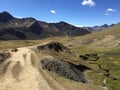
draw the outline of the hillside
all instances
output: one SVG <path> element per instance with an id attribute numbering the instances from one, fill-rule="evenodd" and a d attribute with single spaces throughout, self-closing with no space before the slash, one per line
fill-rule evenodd
<path id="1" fill-rule="evenodd" d="M 29 40 L 40 39 L 49 37 L 62 36 L 70 36 L 72 37 L 85 35 L 90 33 L 90 32 L 83 28 L 79 28 L 69 24 L 65 22 L 55 23 L 48 23 L 40 21 L 34 20 L 36 19 L 29 17 L 31 18 L 27 18 L 19 19 L 14 17 L 7 12 L 3 12 L 1 13 L 0 14 L 0 40 L 26 40 L 24 39 Z"/>
<path id="2" fill-rule="evenodd" d="M 120 88 L 120 56 L 119 57 L 120 49 L 120 23 L 119 23 L 114 26 L 102 31 L 93 33 L 92 34 L 81 37 L 74 38 L 73 41 L 71 38 L 71 41 L 67 42 L 70 47 L 71 45 L 72 50 L 73 50 L 81 57 L 79 58 L 89 63 L 91 68 L 94 69 L 86 72 L 86 73 L 91 80 L 93 80 L 94 84 L 96 85 L 100 85 L 108 87 L 108 90 L 119 90 Z"/>
<path id="3" fill-rule="evenodd" d="M 86 45 L 87 43 L 91 44 L 89 43 L 96 45 L 96 46 L 99 45 L 113 47 L 119 46 L 120 38 L 119 39 L 120 35 L 120 23 L 117 24 L 102 31 L 95 33 L 90 34 L 92 35 L 88 35 L 84 37 L 84 35 L 81 39 L 84 41 L 83 44 L 85 41 Z"/>

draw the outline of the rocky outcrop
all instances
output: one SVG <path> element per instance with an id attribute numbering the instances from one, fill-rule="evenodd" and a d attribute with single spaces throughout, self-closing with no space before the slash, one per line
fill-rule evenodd
<path id="1" fill-rule="evenodd" d="M 53 42 L 43 45 L 37 47 L 39 51 L 45 50 L 49 50 L 57 52 L 62 52 L 66 50 L 70 50 L 68 48 L 64 46 L 60 43 L 58 42 Z"/>
<path id="2" fill-rule="evenodd" d="M 62 76 L 71 80 L 75 80 L 74 81 L 87 83 L 87 79 L 86 81 L 83 71 L 84 73 L 84 70 L 90 69 L 89 68 L 81 64 L 82 65 L 78 64 L 80 65 L 74 65 L 76 64 L 72 63 L 72 59 L 71 61 L 70 58 L 75 57 L 76 57 L 72 51 L 68 48 L 62 44 L 58 42 L 52 42 L 50 43 L 46 43 L 48 44 L 41 45 L 37 47 L 39 51 L 39 53 L 48 54 L 54 57 L 51 57 L 53 58 L 48 57 L 43 58 L 41 62 L 42 66 L 43 69 L 47 69 L 48 71 L 55 72 L 57 75 Z"/>
<path id="3" fill-rule="evenodd" d="M 41 62 L 43 70 L 44 69 L 48 69 L 46 70 L 54 72 L 60 76 L 62 76 L 71 80 L 74 80 L 75 81 L 87 83 L 87 80 L 86 80 L 84 75 L 82 71 L 82 70 L 79 69 L 79 70 L 74 66 L 71 64 L 67 62 L 65 62 L 58 60 L 50 60 L 45 58 L 45 60 L 44 58 Z"/>

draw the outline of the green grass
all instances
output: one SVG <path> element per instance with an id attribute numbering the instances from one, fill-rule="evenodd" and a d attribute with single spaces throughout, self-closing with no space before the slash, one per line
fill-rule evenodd
<path id="1" fill-rule="evenodd" d="M 109 88 L 109 90 L 120 90 L 120 81 L 111 79 L 112 78 L 107 78 L 106 81 L 107 81 L 107 85 Z"/>
<path id="2" fill-rule="evenodd" d="M 116 40 L 120 40 L 119 33 L 120 33 L 120 24 L 118 25 L 116 25 L 119 26 L 119 27 L 114 26 L 116 27 L 108 28 L 110 29 L 102 32 L 100 32 L 94 33 L 90 35 L 88 35 L 81 37 L 76 37 L 73 42 L 72 40 L 71 42 L 78 43 L 75 45 L 74 43 L 73 46 L 70 48 L 74 51 L 79 55 L 77 56 L 85 54 L 94 53 L 98 54 L 100 58 L 98 61 L 92 61 L 92 63 L 87 62 L 91 65 L 88 66 L 90 66 L 92 70 L 88 71 L 86 71 L 86 75 L 92 80 L 95 85 L 99 85 L 103 86 L 104 85 L 103 81 L 106 80 L 106 82 L 105 86 L 106 86 L 111 90 L 120 90 L 120 48 L 119 44 L 116 46 L 110 46 L 110 44 Z M 98 43 L 98 40 L 101 41 L 106 38 L 106 35 L 113 35 L 115 36 L 114 40 L 106 41 L 103 43 Z M 91 42 L 89 43 L 85 43 L 83 44 L 77 42 L 83 42 L 81 41 Z M 100 64 L 101 68 L 100 70 L 99 66 Z M 95 41 L 94 39 L 96 39 L 96 43 Z M 109 76 L 106 75 L 109 74 Z M 110 72 L 107 72 L 108 71 Z"/>
<path id="3" fill-rule="evenodd" d="M 120 88 L 120 55 L 119 57 L 120 52 L 120 48 L 114 48 L 113 50 L 113 48 L 108 50 L 104 49 L 104 51 L 100 52 L 99 51 L 94 53 L 98 53 L 100 58 L 98 61 L 93 61 L 94 64 L 90 64 L 90 66 L 92 70 L 88 72 L 87 73 L 88 77 L 92 79 L 94 84 L 99 85 L 104 85 L 103 82 L 105 78 L 106 80 L 106 86 L 111 90 L 119 90 Z M 109 71 L 109 75 L 110 76 L 106 76 L 106 72 L 107 74 L 108 72 L 105 71 Z M 86 53 L 88 53 L 89 53 L 90 51 L 90 50 L 89 48 L 89 52 L 88 51 L 88 50 L 87 48 Z M 101 67 L 101 69 L 97 66 L 100 65 Z M 85 48 L 84 51 L 85 53 Z M 94 51 L 93 49 L 92 52 Z"/>

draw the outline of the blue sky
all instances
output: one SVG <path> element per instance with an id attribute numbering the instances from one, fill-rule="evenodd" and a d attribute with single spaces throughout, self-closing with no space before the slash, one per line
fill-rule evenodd
<path id="1" fill-rule="evenodd" d="M 10 13 L 14 16 L 19 17 L 33 17 L 37 19 L 38 20 L 50 22 L 56 22 L 63 21 L 79 26 L 88 26 L 101 25 L 106 23 L 109 24 L 116 23 L 120 22 L 120 0 L 0 0 L 0 12 L 4 11 L 8 11 Z"/>

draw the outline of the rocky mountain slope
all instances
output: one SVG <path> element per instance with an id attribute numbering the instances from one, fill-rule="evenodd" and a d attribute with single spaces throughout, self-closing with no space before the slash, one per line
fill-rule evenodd
<path id="1" fill-rule="evenodd" d="M 54 23 L 48 23 L 36 20 L 35 19 L 30 17 L 31 18 L 27 18 L 19 19 L 14 17 L 7 12 L 3 12 L 1 13 L 0 14 L 0 40 L 19 40 L 24 39 L 28 40 L 29 38 L 29 40 L 46 38 L 48 37 L 63 36 L 72 36 L 72 37 L 76 36 L 80 36 L 85 35 L 90 33 L 90 31 L 87 31 L 87 30 L 83 28 L 79 28 L 64 22 Z"/>

